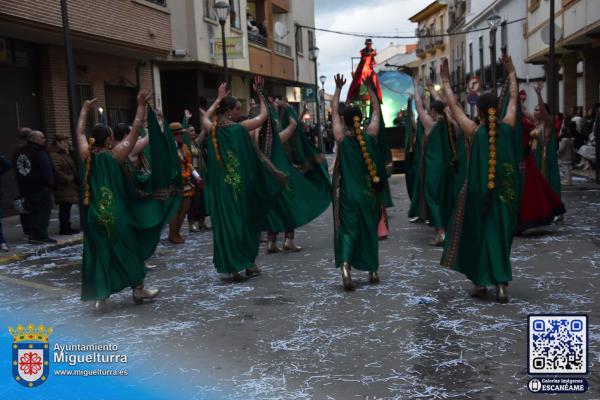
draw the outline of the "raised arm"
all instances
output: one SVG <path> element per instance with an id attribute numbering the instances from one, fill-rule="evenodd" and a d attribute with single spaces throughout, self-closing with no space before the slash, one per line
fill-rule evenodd
<path id="1" fill-rule="evenodd" d="M 137 100 L 137 110 L 131 131 L 112 151 L 112 155 L 117 161 L 122 162 L 126 160 L 126 159 L 132 151 L 138 139 L 143 122 L 147 106 L 150 99 L 150 94 L 148 90 L 143 90 L 138 93 Z"/>
<path id="2" fill-rule="evenodd" d="M 86 100 L 83 105 L 80 114 L 77 126 L 77 143 L 76 143 L 80 156 L 81 160 L 87 159 L 89 150 L 87 138 L 85 134 L 85 127 L 87 119 L 88 113 L 93 110 L 97 102 L 97 98 L 95 98 L 90 100 Z"/>
<path id="3" fill-rule="evenodd" d="M 446 58 L 441 66 L 440 73 L 446 94 L 447 104 L 451 111 L 453 116 L 463 133 L 469 138 L 473 136 L 477 127 L 475 123 L 467 117 L 461 108 L 457 103 L 450 84 L 448 61 Z"/>
<path id="4" fill-rule="evenodd" d="M 377 136 L 379 132 L 381 117 L 381 108 L 376 90 L 371 76 L 365 82 L 366 87 L 369 94 L 371 104 L 373 108 L 373 112 L 371 116 L 371 120 L 366 130 L 367 134 L 374 136 Z"/>
<path id="5" fill-rule="evenodd" d="M 289 113 L 288 118 L 288 126 L 283 130 L 279 133 L 280 137 L 282 143 L 286 143 L 290 138 L 292 138 L 296 130 L 297 126 L 298 125 L 296 120 Z"/>
<path id="6" fill-rule="evenodd" d="M 253 86 L 254 91 L 258 94 L 260 101 L 260 113 L 257 117 L 243 121 L 241 124 L 247 131 L 251 131 L 260 127 L 264 124 L 268 117 L 269 113 L 266 101 L 262 92 L 262 90 L 264 83 L 264 79 L 259 76 L 255 76 Z"/>
<path id="7" fill-rule="evenodd" d="M 344 124 L 339 115 L 339 101 L 341 90 L 346 82 L 346 80 L 343 75 L 339 74 L 335 74 L 334 79 L 336 84 L 336 88 L 332 105 L 332 129 L 334 138 L 339 144 L 344 138 Z"/>
<path id="8" fill-rule="evenodd" d="M 504 65 L 505 71 L 507 72 L 509 80 L 509 93 L 510 97 L 506 113 L 503 122 L 512 127 L 514 127 L 516 118 L 517 110 L 517 103 L 519 100 L 517 79 L 515 70 L 512 61 L 511 57 L 505 54 L 501 59 Z M 541 94 L 539 97 L 541 98 Z"/>
<path id="9" fill-rule="evenodd" d="M 146 147 L 148 146 L 149 142 L 149 137 L 148 135 L 146 136 L 138 139 L 130 155 L 133 156 L 137 155 L 142 152 L 143 152 Z"/>
<path id="10" fill-rule="evenodd" d="M 525 102 L 521 101 L 521 111 L 523 116 L 532 122 L 536 120 L 535 119 L 534 114 L 530 111 L 528 110 Z"/>
<path id="11" fill-rule="evenodd" d="M 552 126 L 553 121 L 551 116 L 549 112 L 547 111 L 545 102 L 544 101 L 541 93 L 543 88 L 543 81 L 542 83 L 541 81 L 536 84 L 535 89 L 538 101 L 538 107 L 540 111 L 542 118 L 547 125 Z"/>
<path id="12" fill-rule="evenodd" d="M 205 130 L 207 132 L 211 130 L 213 117 L 215 116 L 217 110 L 220 103 L 224 98 L 228 96 L 229 92 L 227 90 L 227 83 L 222 83 L 218 89 L 218 93 L 217 97 L 213 103 L 206 112 L 200 108 L 200 111 L 203 115 L 202 119 L 202 123 L 201 130 Z"/>
<path id="13" fill-rule="evenodd" d="M 426 131 L 430 131 L 433 126 L 435 125 L 435 121 L 431 117 L 424 108 L 421 96 L 420 96 L 418 91 L 420 80 L 418 75 L 413 78 L 414 92 L 414 96 L 415 104 L 419 120 L 420 120 L 424 127 Z"/>

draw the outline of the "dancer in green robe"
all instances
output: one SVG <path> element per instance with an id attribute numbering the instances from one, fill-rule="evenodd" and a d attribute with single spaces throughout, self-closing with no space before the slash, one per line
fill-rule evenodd
<path id="1" fill-rule="evenodd" d="M 405 155 L 405 177 L 408 197 L 412 200 L 412 192 L 415 180 L 416 180 L 416 172 L 418 168 L 418 164 L 419 154 L 415 153 L 416 141 L 416 132 L 412 109 L 413 96 L 411 95 L 408 100 L 406 112 L 404 116 L 405 120 L 405 143 L 404 147 Z"/>
<path id="2" fill-rule="evenodd" d="M 456 166 L 453 162 L 449 132 L 450 124 L 444 110 L 446 105 L 439 100 L 431 100 L 429 114 L 425 109 L 421 98 L 418 94 L 419 78 L 415 76 L 414 81 L 415 103 L 419 119 L 424 126 L 425 144 L 423 154 L 423 182 L 423 193 L 429 221 L 436 231 L 436 235 L 429 245 L 439 246 L 443 244 L 445 239 L 445 230 L 454 204 L 454 175 Z"/>
<path id="3" fill-rule="evenodd" d="M 119 143 L 113 139 L 113 133 L 109 127 L 99 124 L 94 127 L 89 143 L 85 136 L 85 123 L 88 113 L 94 108 L 95 100 L 86 100 L 80 114 L 78 126 L 78 149 L 85 164 L 84 203 L 87 207 L 84 229 L 84 243 L 82 267 L 82 300 L 96 300 L 96 308 L 102 310 L 107 297 L 127 287 L 133 288 L 133 300 L 137 303 L 153 298 L 160 292 L 156 289 L 146 289 L 143 284 L 146 273 L 144 262 L 154 253 L 163 227 L 169 220 L 179 205 L 178 193 L 181 183 L 172 140 L 160 130 L 152 112 L 149 122 L 150 174 L 132 175 L 126 171 L 127 160 L 137 142 L 147 105 L 148 93 L 143 91 L 138 94 L 138 107 L 131 132 Z"/>
<path id="4" fill-rule="evenodd" d="M 379 282 L 378 240 L 377 229 L 381 215 L 385 186 L 382 178 L 386 172 L 381 167 L 382 163 L 377 138 L 381 113 L 379 102 L 371 79 L 367 79 L 367 87 L 374 110 L 368 127 L 363 131 L 361 127 L 362 114 L 359 108 L 346 105 L 342 121 L 338 112 L 340 91 L 346 80 L 339 74 L 335 76 L 336 88 L 332 108 L 333 133 L 337 144 L 337 154 L 333 180 L 334 239 L 336 267 L 341 267 L 343 287 L 347 290 L 354 290 L 354 285 L 350 276 L 351 267 L 369 272 L 369 281 L 374 284 Z"/>
<path id="5" fill-rule="evenodd" d="M 232 281 L 244 280 L 240 272 L 245 270 L 247 278 L 259 274 L 260 270 L 254 262 L 258 254 L 260 234 L 267 214 L 285 187 L 288 178 L 281 172 L 277 170 L 273 165 L 262 153 L 248 132 L 258 128 L 267 120 L 268 112 L 266 102 L 260 91 L 262 87 L 262 78 L 255 78 L 253 87 L 260 97 L 261 112 L 259 116 L 239 123 L 241 106 L 238 100 L 227 95 L 226 85 L 222 84 L 219 88 L 217 99 L 203 117 L 203 128 L 209 131 L 206 198 L 213 226 L 214 262 L 217 272 L 227 274 Z M 212 124 L 212 117 L 216 114 L 217 122 Z"/>
<path id="6" fill-rule="evenodd" d="M 413 147 L 414 159 L 413 163 L 414 167 L 414 177 L 410 196 L 411 200 L 408 215 L 411 223 L 427 220 L 427 209 L 425 203 L 423 190 L 424 186 L 424 170 L 423 166 L 425 145 L 425 133 L 424 126 L 418 118 L 417 120 Z"/>
<path id="7" fill-rule="evenodd" d="M 535 88 L 536 93 L 538 97 L 538 104 L 535 109 L 533 114 L 535 119 L 536 125 L 535 129 L 530 132 L 532 150 L 535 154 L 536 166 L 547 181 L 559 197 L 561 196 L 560 172 L 558 162 L 558 140 L 553 128 L 553 121 L 549 111 L 549 106 L 543 102 L 541 92 L 544 85 L 540 82 Z"/>
<path id="8" fill-rule="evenodd" d="M 513 237 L 518 219 L 519 211 L 518 187 L 519 183 L 517 144 L 523 139 L 514 134 L 515 119 L 518 94 L 516 75 L 510 57 L 504 55 L 503 62 L 510 80 L 510 100 L 505 117 L 499 121 L 498 100 L 494 94 L 483 94 L 478 101 L 478 111 L 482 121 L 479 126 L 465 116 L 456 103 L 449 80 L 449 72 L 447 60 L 442 66 L 441 73 L 449 104 L 451 109 L 467 139 L 469 156 L 469 165 L 466 183 L 460 194 L 447 231 L 448 235 L 444 248 L 441 264 L 454 269 L 465 274 L 475 285 L 472 295 L 478 297 L 486 296 L 488 285 L 496 285 L 496 299 L 502 303 L 508 302 L 507 285 L 512 278 L 510 255 Z"/>
<path id="9" fill-rule="evenodd" d="M 294 243 L 295 229 L 311 221 L 323 213 L 328 207 L 331 201 L 331 185 L 325 158 L 309 140 L 300 126 L 295 114 L 289 105 L 285 104 L 279 96 L 275 98 L 269 110 L 271 115 L 261 129 L 259 144 L 262 151 L 272 162 L 276 168 L 288 176 L 288 183 L 285 189 L 271 210 L 267 215 L 266 228 L 268 235 L 267 253 L 277 253 L 281 251 L 277 244 L 277 232 L 285 232 L 284 251 L 298 252 L 302 249 Z"/>

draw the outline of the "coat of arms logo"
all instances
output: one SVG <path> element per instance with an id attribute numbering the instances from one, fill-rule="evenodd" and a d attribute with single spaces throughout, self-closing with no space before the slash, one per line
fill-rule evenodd
<path id="1" fill-rule="evenodd" d="M 52 327 L 47 328 L 43 325 L 36 326 L 31 323 L 25 327 L 18 325 L 15 330 L 9 326 L 9 332 L 13 336 L 12 351 L 12 370 L 14 379 L 22 385 L 30 388 L 38 386 L 45 382 L 49 376 L 49 363 L 50 363 L 48 338 L 53 332 Z"/>

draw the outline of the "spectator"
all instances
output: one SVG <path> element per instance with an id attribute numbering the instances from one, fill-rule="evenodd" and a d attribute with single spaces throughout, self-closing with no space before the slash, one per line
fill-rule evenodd
<path id="1" fill-rule="evenodd" d="M 30 227 L 29 243 L 33 244 L 56 243 L 56 240 L 48 236 L 48 228 L 52 205 L 52 188 L 54 184 L 54 178 L 51 161 L 45 148 L 45 135 L 40 131 L 32 131 L 27 138 L 27 143 L 17 152 L 15 166 L 17 173 L 18 188 L 24 199 L 25 208 L 30 214 Z"/>
<path id="2" fill-rule="evenodd" d="M 31 223 L 31 219 L 29 214 L 24 207 L 24 203 L 23 194 L 21 192 L 15 200 L 15 208 L 19 215 L 20 221 L 24 236 L 28 239 L 31 234 L 31 228 L 30 230 Z M 13 166 L 16 161 L 16 155 L 22 147 L 27 144 L 27 139 L 32 130 L 27 127 L 20 127 L 17 132 L 17 136 L 16 149 L 14 154 L 13 152 Z M 16 177 L 18 180 L 18 172 Z"/>
<path id="3" fill-rule="evenodd" d="M 69 153 L 69 135 L 61 134 L 54 137 L 54 148 L 50 155 L 53 166 L 53 170 L 55 179 L 54 194 L 55 201 L 59 206 L 59 234 L 64 235 L 70 235 L 80 232 L 71 227 L 70 219 L 71 209 L 72 205 L 79 203 L 78 188 L 78 182 L 75 164 Z"/>
<path id="4" fill-rule="evenodd" d="M 259 34 L 259 29 L 253 16 L 249 13 L 247 13 L 247 28 L 249 33 L 254 34 L 254 35 Z"/>
<path id="5" fill-rule="evenodd" d="M 0 177 L 5 173 L 9 171 L 11 167 L 11 163 L 4 156 L 0 155 Z M 1 214 L 0 217 L 0 250 L 5 251 L 3 252 L 8 252 L 9 250 L 4 237 L 1 222 Z M 2 197 L 2 186 L 0 182 L 0 201 Z M 1 213 L 1 207 L 0 210 Z"/>
<path id="6" fill-rule="evenodd" d="M 572 120 L 563 126 L 561 131 L 558 152 L 558 160 L 561 179 L 561 185 L 572 185 L 572 172 L 573 150 L 573 131 L 576 131 L 576 123 Z"/>
<path id="7" fill-rule="evenodd" d="M 265 38 L 269 37 L 268 36 L 267 26 L 267 21 L 264 21 L 258 25 L 259 34 Z"/>

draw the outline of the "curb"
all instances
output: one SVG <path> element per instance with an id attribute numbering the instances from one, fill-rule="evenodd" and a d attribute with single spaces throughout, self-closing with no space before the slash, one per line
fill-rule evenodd
<path id="1" fill-rule="evenodd" d="M 25 260 L 26 259 L 32 256 L 37 255 L 62 248 L 77 245 L 83 243 L 83 236 L 65 240 L 64 240 L 52 245 L 38 247 L 33 250 L 28 250 L 17 253 L 11 255 L 0 257 L 0 265 L 3 265 Z"/>

